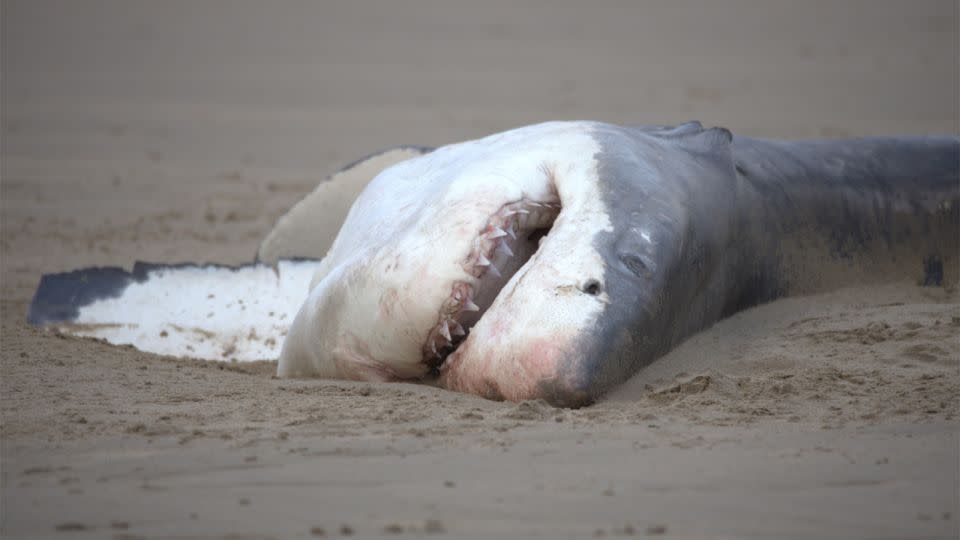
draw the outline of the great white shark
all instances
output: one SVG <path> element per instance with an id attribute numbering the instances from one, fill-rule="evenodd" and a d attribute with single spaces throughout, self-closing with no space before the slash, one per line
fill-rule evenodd
<path id="1" fill-rule="evenodd" d="M 549 122 L 433 149 L 407 147 L 365 159 L 349 169 L 351 180 L 322 184 L 280 220 L 259 248 L 258 263 L 245 267 L 138 265 L 133 272 L 100 268 L 44 276 L 30 309 L 30 322 L 167 354 L 208 358 L 279 358 L 278 376 L 434 382 L 445 388 L 514 401 L 541 398 L 561 407 L 587 405 L 694 333 L 735 312 L 782 296 L 810 294 L 853 284 L 910 280 L 929 286 L 956 286 L 960 272 L 960 138 L 955 136 L 883 137 L 831 140 L 783 141 L 734 136 L 724 128 L 705 128 L 695 121 L 677 126 L 622 126 L 596 122 Z"/>

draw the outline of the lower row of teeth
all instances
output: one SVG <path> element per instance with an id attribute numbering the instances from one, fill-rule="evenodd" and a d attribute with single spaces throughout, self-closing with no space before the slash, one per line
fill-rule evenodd
<path id="1" fill-rule="evenodd" d="M 508 241 L 515 240 L 518 231 L 548 226 L 556 216 L 560 208 L 559 203 L 547 202 L 520 201 L 505 206 L 491 218 L 483 231 L 475 240 L 471 252 L 462 264 L 465 271 L 479 279 L 488 272 L 497 278 L 502 277 L 500 271 L 492 261 L 496 259 L 495 253 L 503 253 L 507 258 L 514 255 Z M 440 310 L 440 322 L 431 332 L 424 347 L 424 355 L 429 363 L 435 364 L 445 356 L 453 347 L 455 342 L 464 337 L 468 331 L 459 322 L 463 313 L 480 311 L 472 299 L 475 293 L 473 285 L 465 282 L 454 282 L 450 296 Z"/>

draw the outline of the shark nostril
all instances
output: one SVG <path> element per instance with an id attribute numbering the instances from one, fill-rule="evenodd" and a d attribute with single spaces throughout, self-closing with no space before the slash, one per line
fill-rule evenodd
<path id="1" fill-rule="evenodd" d="M 593 296 L 599 295 L 601 291 L 601 287 L 600 282 L 595 279 L 589 279 L 583 284 L 582 291 L 587 294 Z"/>

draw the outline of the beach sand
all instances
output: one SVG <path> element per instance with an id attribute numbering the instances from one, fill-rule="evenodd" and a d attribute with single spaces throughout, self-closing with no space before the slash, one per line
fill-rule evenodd
<path id="1" fill-rule="evenodd" d="M 500 403 L 420 385 L 276 379 L 274 363 L 230 364 L 169 358 L 32 328 L 25 323 L 26 309 L 41 274 L 94 265 L 131 266 L 134 261 L 247 263 L 277 218 L 328 174 L 372 151 L 401 144 L 438 145 L 550 119 L 592 119 L 623 123 L 678 123 L 692 118 L 745 135 L 787 138 L 958 132 L 958 9 L 954 2 L 782 3 L 512 3 L 508 2 L 295 4 L 188 2 L 6 1 L 2 2 L 2 158 L 0 168 L 0 533 L 5 538 L 279 538 L 413 536 L 582 538 L 608 536 L 707 538 L 956 538 L 960 533 L 960 299 L 955 285 L 921 288 L 912 283 L 860 286 L 811 297 L 785 299 L 738 314 L 695 336 L 592 407 L 564 411 L 539 402 Z"/>

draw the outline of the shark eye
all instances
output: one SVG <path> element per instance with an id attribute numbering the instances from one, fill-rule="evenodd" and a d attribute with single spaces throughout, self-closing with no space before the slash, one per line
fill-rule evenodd
<path id="1" fill-rule="evenodd" d="M 587 294 L 593 296 L 599 295 L 601 291 L 601 286 L 599 282 L 595 279 L 590 279 L 583 283 L 582 291 Z"/>
<path id="2" fill-rule="evenodd" d="M 644 277 L 649 278 L 651 275 L 648 265 L 639 257 L 635 255 L 625 255 L 620 257 L 623 263 L 632 273 L 638 277 Z"/>

